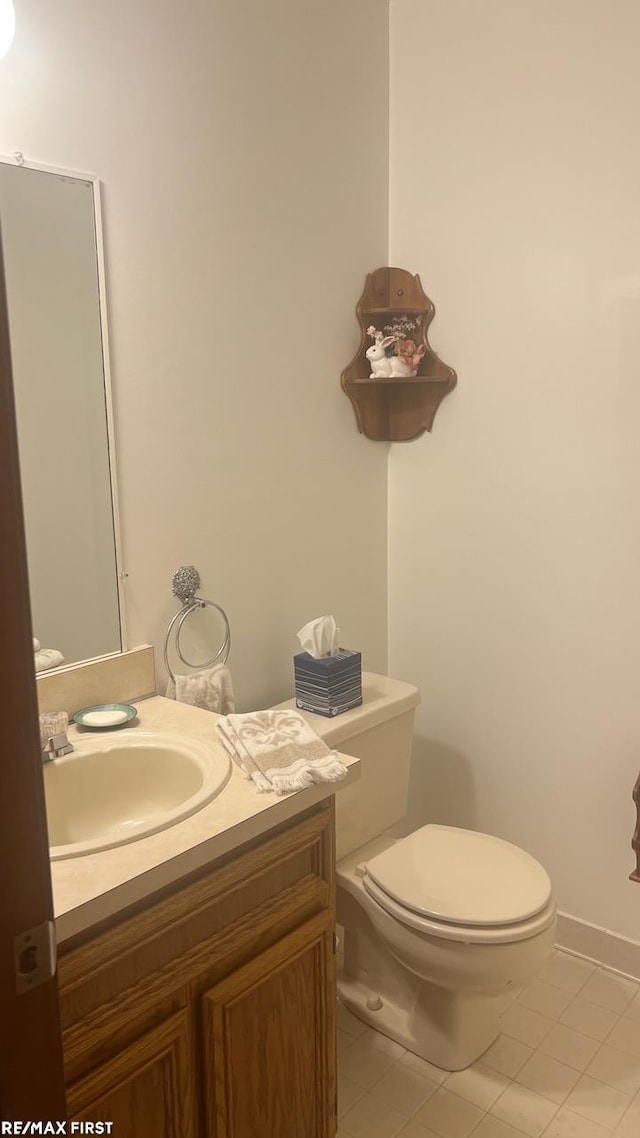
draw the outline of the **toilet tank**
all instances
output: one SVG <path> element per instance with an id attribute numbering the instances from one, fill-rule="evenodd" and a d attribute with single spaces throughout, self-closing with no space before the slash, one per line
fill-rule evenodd
<path id="1" fill-rule="evenodd" d="M 360 777 L 336 792 L 336 842 L 338 859 L 377 837 L 404 818 L 406 813 L 415 710 L 420 701 L 419 690 L 413 685 L 374 673 L 362 674 L 363 705 L 330 719 L 307 712 L 302 713 L 316 732 L 330 747 L 361 759 Z M 295 701 L 291 700 L 280 707 L 295 707 Z"/>

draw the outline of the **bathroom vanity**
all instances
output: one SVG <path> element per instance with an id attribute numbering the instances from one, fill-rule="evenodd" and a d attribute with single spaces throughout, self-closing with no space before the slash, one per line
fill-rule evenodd
<path id="1" fill-rule="evenodd" d="M 292 1134 L 300 1138 L 329 1138 L 335 1133 L 335 977 L 333 853 L 333 812 L 331 799 L 209 869 L 173 887 L 131 913 L 61 949 L 59 978 L 69 1117 L 76 1120 L 113 1120 L 117 1138 L 187 1138 L 197 1135 L 236 1138 Z"/>
<path id="2" fill-rule="evenodd" d="M 334 784 L 324 784 L 283 797 L 259 793 L 234 768 L 224 790 L 198 813 L 161 833 L 92 855 L 52 863 L 59 943 L 58 969 L 69 1118 L 75 1121 L 113 1121 L 115 1138 L 334 1138 L 336 1125 L 335 1020 L 336 999 L 334 845 Z M 139 705 L 141 725 L 166 727 L 179 721 L 192 736 L 212 734 L 211 714 L 155 697 Z M 346 758 L 352 779 L 358 760 Z"/>

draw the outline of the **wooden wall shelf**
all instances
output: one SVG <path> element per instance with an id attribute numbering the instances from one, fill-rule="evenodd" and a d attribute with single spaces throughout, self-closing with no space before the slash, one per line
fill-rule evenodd
<path id="1" fill-rule="evenodd" d="M 381 441 L 408 441 L 431 429 L 436 411 L 443 398 L 455 387 L 457 380 L 455 371 L 440 360 L 428 342 L 427 332 L 436 308 L 423 291 L 419 276 L 398 268 L 384 267 L 367 276 L 364 290 L 356 309 L 361 331 L 361 341 L 356 355 L 341 375 L 341 386 L 353 404 L 359 431 L 371 439 Z M 372 324 L 381 331 L 396 317 L 404 316 L 420 320 L 419 327 L 410 335 L 416 344 L 424 346 L 425 351 L 416 377 L 382 378 L 370 377 L 371 365 L 365 354 L 373 342 L 367 334 L 367 328 Z"/>

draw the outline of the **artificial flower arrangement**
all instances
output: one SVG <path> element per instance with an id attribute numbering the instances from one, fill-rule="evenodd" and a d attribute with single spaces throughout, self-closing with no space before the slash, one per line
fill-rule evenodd
<path id="1" fill-rule="evenodd" d="M 382 332 L 371 324 L 367 329 L 367 335 L 375 341 L 366 352 L 366 357 L 371 363 L 370 378 L 408 378 L 415 376 L 421 360 L 425 353 L 424 345 L 417 346 L 414 340 L 408 338 L 408 333 L 418 331 L 422 321 L 421 315 L 411 320 L 407 315 L 394 317 L 391 323 L 384 326 Z"/>

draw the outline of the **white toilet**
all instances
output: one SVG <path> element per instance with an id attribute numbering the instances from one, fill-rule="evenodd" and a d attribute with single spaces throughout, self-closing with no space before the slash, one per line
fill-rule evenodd
<path id="1" fill-rule="evenodd" d="M 498 1035 L 499 1015 L 512 988 L 527 981 L 542 967 L 553 946 L 556 917 L 549 876 L 535 859 L 514 845 L 482 833 L 431 824 L 399 839 L 390 835 L 406 814 L 414 714 L 420 698 L 415 686 L 370 673 L 363 674 L 363 706 L 329 720 L 311 714 L 308 720 L 329 745 L 361 759 L 361 777 L 337 793 L 338 921 L 344 928 L 344 965 L 337 980 L 340 998 L 356 1016 L 418 1055 L 447 1070 L 458 1070 L 472 1064 Z"/>

